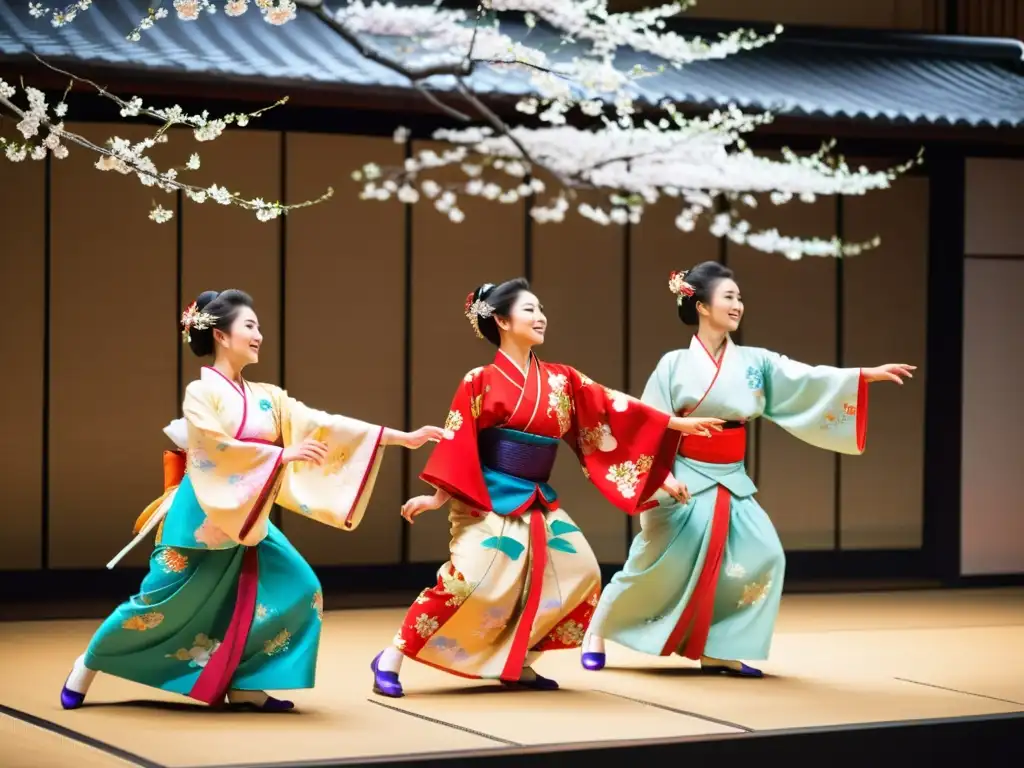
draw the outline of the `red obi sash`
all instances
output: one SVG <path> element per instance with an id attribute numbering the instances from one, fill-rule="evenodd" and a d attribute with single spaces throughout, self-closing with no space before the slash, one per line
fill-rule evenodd
<path id="1" fill-rule="evenodd" d="M 744 461 L 747 442 L 747 432 L 745 423 L 735 423 L 723 425 L 722 431 L 712 431 L 710 438 L 694 435 L 684 435 L 680 442 L 679 455 L 693 460 L 715 464 L 728 464 Z"/>

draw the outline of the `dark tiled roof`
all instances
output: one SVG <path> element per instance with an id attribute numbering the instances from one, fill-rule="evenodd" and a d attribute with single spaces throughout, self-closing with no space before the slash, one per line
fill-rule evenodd
<path id="1" fill-rule="evenodd" d="M 754 110 L 768 109 L 780 114 L 828 118 L 847 118 L 865 122 L 1008 127 L 1024 127 L 1024 45 L 1019 41 L 825 30 L 787 29 L 774 44 L 717 61 L 699 62 L 642 81 L 644 96 L 652 102 L 664 98 L 699 106 L 722 106 L 732 103 Z M 106 0 L 97 2 L 70 25 L 54 29 L 47 20 L 30 18 L 26 0 L 0 0 L 0 53 L 6 57 L 36 55 L 65 66 L 77 61 L 203 79 L 257 79 L 281 84 L 300 83 L 324 89 L 339 86 L 407 88 L 409 84 L 397 74 L 365 58 L 316 19 L 305 13 L 282 29 L 264 23 L 254 10 L 234 20 L 219 12 L 188 24 L 169 17 L 144 34 L 140 43 L 130 43 L 123 37 L 144 14 L 145 0 Z M 530 92 L 529 80 L 520 74 L 482 69 L 473 75 L 474 88 L 481 93 L 520 95 Z M 683 21 L 677 29 L 710 37 L 735 27 Z M 502 31 L 515 38 L 527 32 L 521 21 L 513 17 L 502 21 Z M 620 64 L 657 63 L 653 58 L 630 51 L 620 53 Z M 451 84 L 437 77 L 431 86 L 442 89 Z M 531 45 L 544 32 L 532 30 Z M 382 47 L 394 46 L 394 41 L 378 40 Z"/>

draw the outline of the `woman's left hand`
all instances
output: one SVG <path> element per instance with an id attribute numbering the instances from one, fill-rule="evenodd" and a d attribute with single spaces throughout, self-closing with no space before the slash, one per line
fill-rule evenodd
<path id="1" fill-rule="evenodd" d="M 660 488 L 681 504 L 686 504 L 691 498 L 688 490 L 685 484 L 680 483 L 674 476 L 670 474 Z"/>
<path id="2" fill-rule="evenodd" d="M 438 442 L 443 438 L 444 432 L 441 428 L 434 426 L 424 426 L 412 432 L 408 433 L 399 433 L 397 442 L 404 447 L 410 449 L 417 449 L 428 442 Z"/>
<path id="3" fill-rule="evenodd" d="M 881 381 L 892 381 L 903 386 L 903 378 L 913 378 L 912 370 L 916 370 L 916 366 L 905 364 L 887 364 L 881 366 L 861 369 L 867 383 L 873 383 Z"/>

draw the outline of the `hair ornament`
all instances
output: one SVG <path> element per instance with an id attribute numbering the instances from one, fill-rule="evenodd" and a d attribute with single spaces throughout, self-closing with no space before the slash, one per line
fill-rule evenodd
<path id="1" fill-rule="evenodd" d="M 194 300 L 185 310 L 182 314 L 181 319 L 183 341 L 187 343 L 191 341 L 190 331 L 193 329 L 198 330 L 204 330 L 212 327 L 218 318 L 204 311 L 199 310 Z"/>
<path id="2" fill-rule="evenodd" d="M 675 271 L 670 274 L 669 283 L 669 288 L 671 292 L 677 296 L 677 304 L 682 304 L 684 298 L 692 297 L 695 293 L 695 288 L 689 283 L 685 281 L 686 271 Z"/>
<path id="3" fill-rule="evenodd" d="M 468 318 L 477 338 L 481 339 L 485 338 L 479 329 L 479 320 L 482 318 L 486 319 L 492 316 L 494 312 L 494 308 L 484 300 L 480 299 L 474 301 L 474 296 L 475 292 L 471 292 L 467 297 L 464 309 L 466 318 Z M 481 294 L 489 288 L 493 288 L 493 284 L 485 284 L 480 290 Z"/>

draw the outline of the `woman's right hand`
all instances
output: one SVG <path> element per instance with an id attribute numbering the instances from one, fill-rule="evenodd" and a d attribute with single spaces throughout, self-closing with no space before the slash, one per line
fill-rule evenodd
<path id="1" fill-rule="evenodd" d="M 420 495 L 408 500 L 401 508 L 401 514 L 404 519 L 412 525 L 416 517 L 425 512 L 435 510 L 441 507 L 449 498 L 448 494 L 439 491 L 431 495 Z"/>
<path id="2" fill-rule="evenodd" d="M 711 430 L 720 431 L 722 430 L 721 424 L 726 423 L 722 419 L 706 417 L 671 417 L 669 425 L 670 428 L 688 435 L 711 436 Z"/>
<path id="3" fill-rule="evenodd" d="M 285 448 L 282 454 L 282 464 L 287 464 L 294 461 L 305 461 L 316 465 L 320 465 L 326 460 L 327 454 L 327 443 L 310 438 L 306 438 L 300 442 Z"/>

